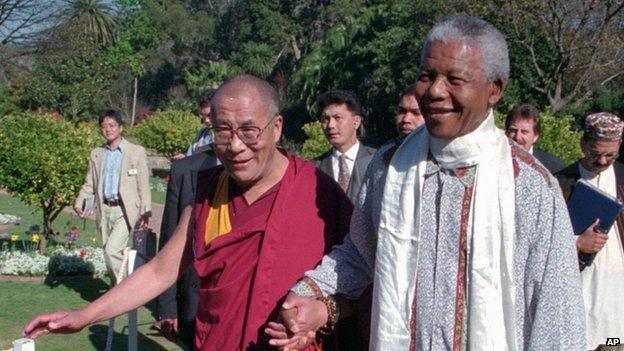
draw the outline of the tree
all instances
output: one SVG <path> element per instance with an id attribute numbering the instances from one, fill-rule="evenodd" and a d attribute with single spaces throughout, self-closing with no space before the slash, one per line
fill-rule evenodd
<path id="1" fill-rule="evenodd" d="M 102 141 L 95 126 L 84 124 L 76 126 L 70 122 L 47 115 L 26 113 L 19 115 L 5 116 L 0 121 L 0 184 L 18 198 L 28 204 L 40 206 L 43 212 L 43 226 L 46 234 L 52 231 L 52 223 L 64 207 L 72 205 L 81 185 L 83 184 L 90 150 Z M 40 243 L 40 251 L 44 253 L 47 242 L 44 235 Z"/>
<path id="2" fill-rule="evenodd" d="M 106 47 L 107 60 L 113 72 L 110 89 L 107 90 L 106 95 L 110 105 L 117 106 L 124 111 L 126 116 L 130 116 L 130 126 L 134 125 L 136 115 L 139 92 L 139 79 L 147 75 L 150 70 L 162 64 L 162 59 L 157 53 L 157 49 L 160 42 L 165 36 L 164 32 L 158 28 L 155 22 L 141 6 L 137 0 L 117 0 L 116 4 L 123 15 L 123 19 L 120 23 L 120 27 L 114 44 Z"/>
<path id="3" fill-rule="evenodd" d="M 54 23 L 54 14 L 57 6 L 56 1 L 26 0 L 0 0 L 0 50 L 8 44 L 17 43 L 24 43 L 37 36 L 41 31 L 46 29 Z"/>
<path id="4" fill-rule="evenodd" d="M 477 16 L 483 16 L 507 33 L 512 55 L 512 77 L 520 82 L 522 90 L 533 90 L 542 96 L 553 112 L 557 113 L 563 109 L 581 105 L 586 99 L 590 98 L 598 87 L 606 85 L 624 74 L 624 1 L 606 0 L 602 1 L 588 0 L 560 0 L 486 1 L 460 0 L 458 5 Z"/>
<path id="5" fill-rule="evenodd" d="M 206 64 L 201 66 L 196 69 L 184 69 L 184 76 L 187 88 L 192 97 L 197 98 L 203 92 L 209 89 L 213 89 L 217 88 L 228 79 L 232 71 L 233 71 L 230 65 L 227 61 L 211 61 Z"/>
<path id="6" fill-rule="evenodd" d="M 105 106 L 104 93 L 109 87 L 112 71 L 107 59 L 98 46 L 91 45 L 89 36 L 76 34 L 70 31 L 58 31 L 56 40 L 63 43 L 56 44 L 50 41 L 51 47 L 42 49 L 45 54 L 35 58 L 32 71 L 23 73 L 14 79 L 13 86 L 23 108 L 31 110 L 38 109 L 53 112 L 57 112 L 73 120 L 86 120 L 91 119 L 99 113 Z"/>
<path id="7" fill-rule="evenodd" d="M 314 103 L 317 95 L 329 89 L 345 89 L 355 91 L 365 107 L 367 114 L 365 121 L 367 133 L 367 141 L 379 145 L 396 135 L 391 118 L 394 114 L 400 92 L 417 79 L 422 41 L 426 32 L 441 14 L 441 7 L 435 4 L 402 0 L 361 8 L 355 18 L 349 18 L 345 24 L 338 25 L 326 32 L 323 42 L 315 46 L 303 60 L 301 67 L 294 75 L 289 99 L 304 102 L 310 114 L 315 114 Z"/>
<path id="8" fill-rule="evenodd" d="M 62 13 L 62 17 L 66 21 L 60 25 L 76 26 L 82 30 L 84 34 L 92 36 L 96 42 L 106 45 L 114 42 L 117 29 L 119 23 L 112 7 L 102 0 L 70 0 Z"/>

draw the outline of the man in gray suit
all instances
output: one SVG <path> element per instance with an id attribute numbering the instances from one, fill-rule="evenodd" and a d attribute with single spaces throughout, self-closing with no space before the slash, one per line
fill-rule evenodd
<path id="1" fill-rule="evenodd" d="M 527 104 L 521 104 L 516 106 L 508 113 L 505 124 L 506 135 L 513 140 L 530 153 L 553 174 L 561 170 L 565 167 L 564 161 L 555 156 L 533 147 L 540 137 L 541 127 L 541 123 L 540 112 L 534 106 Z"/>
<path id="2" fill-rule="evenodd" d="M 317 99 L 317 107 L 326 137 L 332 145 L 332 149 L 315 159 L 318 168 L 323 171 L 339 183 L 350 199 L 355 202 L 361 182 L 364 176 L 366 169 L 376 150 L 361 144 L 358 137 L 363 127 L 362 107 L 353 92 L 342 90 L 330 90 L 320 95 Z"/>
<path id="3" fill-rule="evenodd" d="M 143 147 L 131 143 L 122 137 L 123 125 L 123 119 L 120 111 L 116 109 L 108 109 L 101 114 L 98 121 L 102 134 L 107 143 L 92 150 L 88 164 L 87 175 L 76 200 L 74 207 L 77 214 L 81 217 L 88 214 L 83 213 L 84 205 L 90 198 L 94 199 L 95 213 L 96 219 L 102 235 L 104 250 L 104 255 L 109 273 L 114 281 L 120 270 L 124 249 L 127 245 L 130 232 L 139 227 L 146 228 L 151 214 L 151 196 L 149 184 L 149 173 L 146 152 Z"/>
<path id="4" fill-rule="evenodd" d="M 363 145 L 359 141 L 363 128 L 363 113 L 362 108 L 355 94 L 349 91 L 341 90 L 330 90 L 318 96 L 317 101 L 317 107 L 326 137 L 332 145 L 332 149 L 315 159 L 318 168 L 331 177 L 339 184 L 353 203 L 357 203 L 357 196 L 367 168 L 374 154 L 376 149 Z M 370 320 L 370 309 L 372 298 L 372 288 L 369 286 L 358 300 L 353 302 L 353 315 L 337 325 L 336 330 L 339 342 L 338 348 L 342 350 L 363 351 L 368 349 L 368 340 Z"/>

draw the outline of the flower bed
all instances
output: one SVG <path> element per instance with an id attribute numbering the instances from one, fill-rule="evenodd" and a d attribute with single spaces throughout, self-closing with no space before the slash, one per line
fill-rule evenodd
<path id="1" fill-rule="evenodd" d="M 60 245 L 50 249 L 46 255 L 42 255 L 37 252 L 33 251 L 26 252 L 17 250 L 5 251 L 0 251 L 0 274 L 7 275 L 30 276 L 43 276 L 47 275 L 60 276 L 91 275 L 98 277 L 104 277 L 106 273 L 106 267 L 102 249 L 97 247 L 87 246 L 79 248 L 68 249 Z"/>
<path id="2" fill-rule="evenodd" d="M 0 213 L 0 224 L 12 224 L 16 225 L 20 223 L 21 219 L 20 217 L 14 215 L 4 214 Z"/>

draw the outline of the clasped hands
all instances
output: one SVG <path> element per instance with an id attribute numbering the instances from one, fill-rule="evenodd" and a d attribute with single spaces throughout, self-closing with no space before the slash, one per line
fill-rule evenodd
<path id="1" fill-rule="evenodd" d="M 265 329 L 265 333 L 271 337 L 270 345 L 278 347 L 280 350 L 289 351 L 301 350 L 314 343 L 318 329 L 325 325 L 329 319 L 326 305 L 321 301 L 305 297 L 299 296 L 291 292 L 287 296 L 282 306 L 280 314 L 279 322 L 269 322 L 269 327 Z"/>

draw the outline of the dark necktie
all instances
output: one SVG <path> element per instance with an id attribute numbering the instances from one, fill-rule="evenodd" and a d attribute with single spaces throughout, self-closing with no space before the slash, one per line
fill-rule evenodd
<path id="1" fill-rule="evenodd" d="M 346 157 L 343 153 L 339 157 L 339 171 L 338 182 L 341 188 L 346 192 L 348 188 L 350 179 L 350 174 L 348 166 L 346 161 Z"/>

